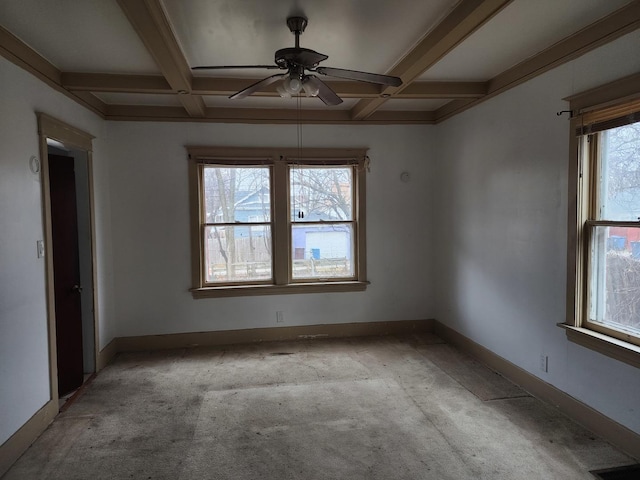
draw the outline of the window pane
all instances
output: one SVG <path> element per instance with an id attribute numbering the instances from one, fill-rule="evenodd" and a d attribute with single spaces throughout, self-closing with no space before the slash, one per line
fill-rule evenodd
<path id="1" fill-rule="evenodd" d="M 205 223 L 224 223 L 251 222 L 250 218 L 260 218 L 269 222 L 270 214 L 270 184 L 268 167 L 237 167 L 205 166 L 203 174 L 204 185 Z"/>
<path id="2" fill-rule="evenodd" d="M 594 227 L 591 249 L 591 275 L 589 317 L 591 321 L 618 330 L 635 335 L 640 335 L 640 227 L 600 227 Z"/>
<path id="3" fill-rule="evenodd" d="M 300 167 L 295 165 L 290 167 L 290 201 L 291 221 L 296 222 L 307 222 L 353 220 L 353 215 L 353 169 L 349 167 L 312 167 L 304 166 Z"/>
<path id="4" fill-rule="evenodd" d="M 355 273 L 353 239 L 353 225 L 349 223 L 334 224 L 328 225 L 307 223 L 292 226 L 292 275 L 293 279 L 310 278 L 345 278 L 354 277 Z"/>
<path id="5" fill-rule="evenodd" d="M 600 210 L 600 219 L 621 221 L 626 220 L 637 220 L 640 216 L 640 122 L 604 131 L 601 135 L 601 158 L 602 170 L 600 178 L 601 187 Z"/>
<path id="6" fill-rule="evenodd" d="M 216 283 L 272 280 L 272 255 L 271 230 L 270 225 L 253 225 L 251 226 L 211 226 L 205 228 L 205 279 L 207 283 Z"/>

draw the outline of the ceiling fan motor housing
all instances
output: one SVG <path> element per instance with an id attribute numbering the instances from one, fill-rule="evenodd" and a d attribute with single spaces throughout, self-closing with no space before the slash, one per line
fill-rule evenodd
<path id="1" fill-rule="evenodd" d="M 281 69 L 290 69 L 297 66 L 309 69 L 314 68 L 322 61 L 329 57 L 312 50 L 300 47 L 299 38 L 306 28 L 308 21 L 306 17 L 298 16 L 287 17 L 287 24 L 290 30 L 295 36 L 295 47 L 289 48 L 284 48 L 275 52 L 275 62 Z"/>
<path id="2" fill-rule="evenodd" d="M 300 16 L 293 16 L 287 18 L 287 25 L 292 33 L 300 35 L 304 31 L 306 27 L 308 22 L 307 18 Z"/>
<path id="3" fill-rule="evenodd" d="M 287 69 L 294 66 L 299 66 L 310 69 L 315 68 L 322 61 L 328 58 L 328 56 L 310 49 L 294 47 L 277 50 L 275 54 L 275 62 L 280 68 Z"/>

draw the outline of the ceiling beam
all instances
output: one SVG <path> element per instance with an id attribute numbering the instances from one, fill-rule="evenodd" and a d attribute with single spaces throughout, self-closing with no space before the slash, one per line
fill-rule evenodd
<path id="1" fill-rule="evenodd" d="M 118 3 L 126 15 L 148 50 L 155 60 L 167 82 L 174 91 L 180 93 L 179 99 L 190 116 L 197 117 L 205 116 L 205 105 L 201 96 L 192 94 L 192 76 L 190 68 L 178 44 L 162 6 L 159 0 L 118 0 Z"/>
<path id="2" fill-rule="evenodd" d="M 512 1 L 513 0 L 462 0 L 447 17 L 443 20 L 422 39 L 388 74 L 400 77 L 404 83 L 399 87 L 384 87 L 381 93 L 386 96 L 395 96 L 404 89 L 435 63 Z M 351 115 L 356 120 L 361 120 L 366 118 L 378 109 L 388 98 L 382 97 L 362 100 L 352 108 Z"/>
<path id="3" fill-rule="evenodd" d="M 93 95 L 88 96 L 80 95 L 65 89 L 61 83 L 61 72 L 51 63 L 7 30 L 0 26 L 0 55 L 33 75 L 55 90 L 64 94 L 81 105 L 102 117 L 104 117 L 106 110 L 106 105 Z"/>
<path id="4" fill-rule="evenodd" d="M 88 106 L 95 111 L 99 111 L 102 117 L 106 114 L 107 108 L 107 104 L 100 99 L 91 92 L 73 92 L 73 95 L 77 98 L 82 101 L 85 106 L 89 105 Z"/>
<path id="5" fill-rule="evenodd" d="M 76 91 L 108 92 L 129 93 L 166 94 L 177 93 L 171 87 L 164 77 L 160 75 L 131 75 L 115 74 L 63 72 L 61 76 L 61 82 L 63 86 L 69 90 Z"/>
<path id="6" fill-rule="evenodd" d="M 423 82 L 417 81 L 408 85 L 398 93 L 391 98 L 421 99 L 475 98 L 482 97 L 487 94 L 488 82 Z"/>
<path id="7" fill-rule="evenodd" d="M 630 4 L 597 21 L 553 45 L 534 56 L 501 73 L 489 81 L 486 96 L 474 99 L 461 99 L 452 101 L 436 110 L 437 121 L 440 122 L 474 106 L 481 102 L 491 98 L 546 72 L 637 29 L 640 28 L 640 1 L 636 0 Z"/>
<path id="8" fill-rule="evenodd" d="M 166 121 L 170 122 L 181 121 L 194 122 L 192 121 L 223 123 L 285 124 L 432 124 L 436 122 L 434 112 L 408 111 L 379 111 L 364 120 L 356 121 L 352 119 L 348 110 L 304 110 L 300 112 L 294 109 L 233 108 L 207 108 L 204 116 L 197 118 L 191 117 L 182 107 L 118 105 L 107 105 L 106 120 L 147 121 Z"/>
<path id="9" fill-rule="evenodd" d="M 33 74 L 40 79 L 51 85 L 51 84 L 60 85 L 60 71 L 51 63 L 7 30 L 0 26 L 0 52 L 4 57 Z"/>

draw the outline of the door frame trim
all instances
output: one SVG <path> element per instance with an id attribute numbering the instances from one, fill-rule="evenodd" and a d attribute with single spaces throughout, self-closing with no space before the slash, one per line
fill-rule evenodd
<path id="1" fill-rule="evenodd" d="M 89 202 L 91 258 L 93 290 L 94 358 L 97 371 L 99 343 L 98 321 L 97 268 L 95 241 L 95 223 L 92 157 L 92 141 L 95 137 L 84 131 L 67 124 L 42 112 L 36 112 L 38 123 L 39 146 L 41 163 L 43 230 L 44 234 L 47 317 L 49 356 L 50 390 L 50 399 L 57 402 L 58 398 L 57 359 L 54 283 L 53 271 L 52 226 L 49 169 L 47 138 L 61 142 L 67 147 L 86 152 L 89 183 Z"/>

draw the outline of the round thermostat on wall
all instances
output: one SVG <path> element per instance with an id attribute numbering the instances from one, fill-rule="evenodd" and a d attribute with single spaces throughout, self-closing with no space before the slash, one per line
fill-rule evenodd
<path id="1" fill-rule="evenodd" d="M 31 156 L 29 160 L 29 164 L 31 172 L 35 174 L 36 174 L 40 172 L 40 163 L 39 159 L 35 156 Z"/>
<path id="2" fill-rule="evenodd" d="M 410 174 L 406 171 L 401 173 L 400 178 L 403 183 L 405 183 L 409 182 L 410 178 Z"/>

